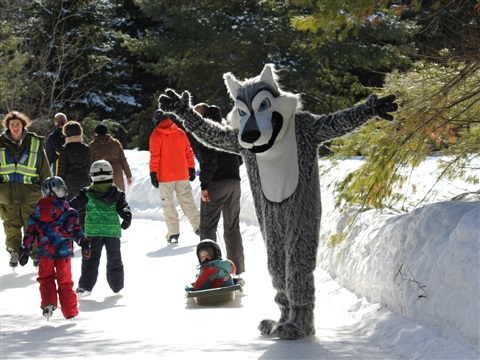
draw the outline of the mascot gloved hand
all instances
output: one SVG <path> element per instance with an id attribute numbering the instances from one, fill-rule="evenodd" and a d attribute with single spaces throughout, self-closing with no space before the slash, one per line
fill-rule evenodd
<path id="1" fill-rule="evenodd" d="M 174 112 L 181 117 L 181 116 L 191 108 L 191 103 L 190 94 L 185 90 L 181 95 L 177 93 L 171 89 L 167 89 L 164 94 L 161 95 L 158 100 L 159 106 L 163 111 L 168 112 Z"/>
<path id="2" fill-rule="evenodd" d="M 365 105 L 366 109 L 366 113 L 370 113 L 388 121 L 393 121 L 394 117 L 387 112 L 394 112 L 398 110 L 398 105 L 394 101 L 396 100 L 396 96 L 394 94 L 379 98 L 377 95 L 370 95 L 366 100 Z"/>

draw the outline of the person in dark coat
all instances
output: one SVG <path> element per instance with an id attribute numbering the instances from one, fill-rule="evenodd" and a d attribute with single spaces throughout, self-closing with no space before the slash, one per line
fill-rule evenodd
<path id="1" fill-rule="evenodd" d="M 58 160 L 61 147 L 65 143 L 65 139 L 62 135 L 62 129 L 64 125 L 68 120 L 66 115 L 62 113 L 57 113 L 54 117 L 54 128 L 47 137 L 44 148 L 46 153 L 52 175 L 57 175 L 58 169 Z"/>
<path id="2" fill-rule="evenodd" d="M 58 164 L 58 176 L 65 180 L 68 192 L 66 199 L 68 202 L 79 193 L 81 189 L 85 188 L 91 184 L 89 171 L 91 164 L 90 149 L 88 145 L 83 142 L 83 130 L 81 124 L 75 121 L 68 121 L 63 127 L 63 135 L 67 142 L 60 148 L 60 152 Z M 80 224 L 83 229 L 85 218 L 85 213 L 83 210 L 79 212 L 79 218 Z"/>
<path id="3" fill-rule="evenodd" d="M 202 145 L 200 164 L 201 197 L 200 216 L 200 240 L 207 239 L 217 240 L 217 229 L 220 218 L 223 214 L 223 234 L 227 255 L 236 265 L 236 275 L 242 274 L 245 270 L 243 241 L 241 236 L 239 222 L 241 189 L 239 168 L 243 161 L 239 155 L 215 150 Z M 221 123 L 222 119 L 221 111 L 219 107 L 201 103 L 196 106 L 195 110 L 205 118 Z"/>

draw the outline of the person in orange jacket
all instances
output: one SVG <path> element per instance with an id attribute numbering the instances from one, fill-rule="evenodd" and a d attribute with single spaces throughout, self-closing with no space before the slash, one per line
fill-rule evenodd
<path id="1" fill-rule="evenodd" d="M 151 182 L 154 187 L 159 189 L 167 230 L 166 238 L 169 243 L 178 243 L 180 231 L 180 225 L 178 213 L 176 209 L 174 195 L 176 195 L 177 199 L 194 230 L 197 235 L 199 235 L 200 214 L 193 197 L 191 185 L 189 181 L 195 180 L 195 169 L 194 154 L 191 148 L 190 143 L 185 132 L 178 127 L 168 116 L 160 110 L 156 110 L 153 117 L 155 128 L 149 138 L 150 164 L 149 162 Z"/>

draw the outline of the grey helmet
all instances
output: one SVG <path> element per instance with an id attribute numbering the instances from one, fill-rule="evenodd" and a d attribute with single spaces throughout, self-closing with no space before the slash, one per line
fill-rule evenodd
<path id="1" fill-rule="evenodd" d="M 58 198 L 65 198 L 68 194 L 66 185 L 63 178 L 56 176 L 46 178 L 42 185 L 41 190 L 44 197 L 51 196 Z"/>
<path id="2" fill-rule="evenodd" d="M 94 162 L 91 166 L 90 171 L 90 176 L 93 182 L 96 183 L 107 181 L 111 181 L 113 178 L 113 169 L 111 165 L 108 161 L 104 160 L 99 160 Z"/>

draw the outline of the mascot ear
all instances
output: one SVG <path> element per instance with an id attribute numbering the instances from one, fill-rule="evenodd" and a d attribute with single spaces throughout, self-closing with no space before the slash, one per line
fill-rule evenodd
<path id="1" fill-rule="evenodd" d="M 232 99 L 234 100 L 237 98 L 238 92 L 241 87 L 241 85 L 236 79 L 233 75 L 233 74 L 229 72 L 224 74 L 224 78 L 227 89 Z"/>
<path id="2" fill-rule="evenodd" d="M 275 66 L 274 64 L 266 64 L 259 77 L 259 82 L 264 82 L 268 84 L 274 89 L 278 91 L 279 89 L 276 81 Z"/>

